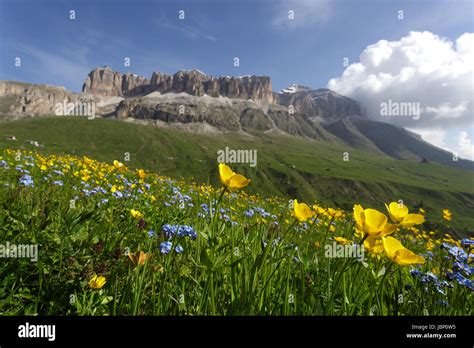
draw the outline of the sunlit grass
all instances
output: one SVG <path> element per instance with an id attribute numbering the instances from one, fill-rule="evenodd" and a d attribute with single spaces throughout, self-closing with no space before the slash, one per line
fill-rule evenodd
<path id="1" fill-rule="evenodd" d="M 72 156 L 46 156 L 38 153 L 7 150 L 0 155 L 0 242 L 16 244 L 39 244 L 38 262 L 22 258 L 3 258 L 0 264 L 0 314 L 137 315 L 387 315 L 451 315 L 472 314 L 472 240 L 458 241 L 449 236 L 436 240 L 434 231 L 425 230 L 422 224 L 409 223 L 418 220 L 391 206 L 391 217 L 400 221 L 389 221 L 367 210 L 363 223 L 354 217 L 352 212 L 322 206 L 316 202 L 299 203 L 281 198 L 246 194 L 243 183 L 253 185 L 229 172 L 223 181 L 228 188 L 211 186 L 160 176 L 149 172 L 133 170 L 118 162 L 109 164 Z M 364 258 L 327 256 L 328 246 L 365 245 L 369 234 L 382 238 L 368 223 L 380 225 L 397 224 L 395 232 L 389 232 L 419 259 L 408 256 L 409 266 L 401 266 L 395 251 L 400 250 L 396 243 L 372 253 L 365 251 Z M 439 211 L 440 220 L 448 214 Z"/>

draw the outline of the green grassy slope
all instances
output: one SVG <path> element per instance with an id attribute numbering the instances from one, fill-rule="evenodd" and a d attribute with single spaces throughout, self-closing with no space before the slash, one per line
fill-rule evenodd
<path id="1" fill-rule="evenodd" d="M 248 190 L 255 193 L 294 197 L 308 201 L 313 200 L 350 210 L 355 202 L 382 209 L 384 202 L 402 199 L 410 208 L 422 204 L 428 212 L 428 218 L 439 220 L 441 208 L 449 208 L 454 214 L 453 226 L 474 230 L 474 218 L 472 214 L 474 206 L 474 173 L 437 164 L 395 160 L 386 156 L 355 150 L 345 146 L 280 135 L 256 134 L 249 136 L 231 133 L 215 135 L 203 135 L 103 119 L 90 120 L 80 117 L 53 117 L 28 119 L 0 123 L 0 147 L 21 147 L 38 149 L 47 153 L 64 153 L 88 156 L 102 161 L 123 160 L 127 151 L 131 157 L 128 166 L 147 169 L 173 177 L 193 177 L 196 181 L 217 183 L 216 169 L 217 151 L 228 146 L 233 149 L 255 149 L 259 152 L 257 169 L 245 165 L 233 166 L 253 180 Z M 44 144 L 44 148 L 36 148 L 23 142 L 32 139 Z M 19 141 L 6 140 L 5 135 L 15 135 Z M 349 161 L 343 161 L 343 154 L 346 150 L 349 154 Z"/>

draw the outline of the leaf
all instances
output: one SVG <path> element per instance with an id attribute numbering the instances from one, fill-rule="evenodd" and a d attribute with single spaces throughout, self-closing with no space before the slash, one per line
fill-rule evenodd
<path id="1" fill-rule="evenodd" d="M 377 277 L 380 277 L 384 275 L 386 270 L 384 265 L 381 270 L 378 272 Z"/>
<path id="2" fill-rule="evenodd" d="M 102 305 L 105 305 L 109 303 L 113 300 L 113 296 L 107 296 L 103 298 L 101 302 Z"/>
<path id="3" fill-rule="evenodd" d="M 208 269 L 212 269 L 214 265 L 213 264 L 213 263 L 209 257 L 209 256 L 205 248 L 203 248 L 201 253 L 200 258 L 201 263 L 205 265 Z"/>

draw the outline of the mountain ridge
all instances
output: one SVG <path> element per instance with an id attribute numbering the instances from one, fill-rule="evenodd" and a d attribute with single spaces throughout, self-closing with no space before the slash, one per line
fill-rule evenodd
<path id="1" fill-rule="evenodd" d="M 116 118 L 123 121 L 137 120 L 146 123 L 199 132 L 241 132 L 248 133 L 253 131 L 282 132 L 290 135 L 326 141 L 330 143 L 341 143 L 356 148 L 402 160 L 429 161 L 474 171 L 474 162 L 462 159 L 455 160 L 453 155 L 424 141 L 420 136 L 400 127 L 367 118 L 358 102 L 352 99 L 325 88 L 315 89 L 305 86 L 294 84 L 278 92 L 272 90 L 271 79 L 266 76 L 214 77 L 197 70 L 181 70 L 173 75 L 154 72 L 150 79 L 131 73 L 120 73 L 108 67 L 92 69 L 83 85 L 83 93 L 72 93 L 61 87 L 30 84 L 12 81 L 0 81 L 0 120 L 11 120 L 27 117 L 56 114 L 55 106 L 59 103 L 93 103 L 96 115 Z"/>

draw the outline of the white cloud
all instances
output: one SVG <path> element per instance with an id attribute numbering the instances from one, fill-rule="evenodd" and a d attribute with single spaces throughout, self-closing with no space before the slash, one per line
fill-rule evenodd
<path id="1" fill-rule="evenodd" d="M 326 86 L 339 93 L 357 99 L 371 118 L 408 128 L 422 135 L 423 139 L 435 145 L 457 153 L 463 158 L 472 159 L 472 144 L 467 133 L 462 131 L 474 125 L 474 33 L 464 33 L 454 42 L 429 32 L 411 32 L 406 36 L 397 41 L 380 40 L 364 49 L 360 56 L 360 61 L 349 65 L 340 77 L 331 79 Z M 390 101 L 404 103 L 419 103 L 421 117 L 393 116 L 381 116 L 381 104 Z M 447 131 L 450 136 L 448 140 Z"/>
<path id="2" fill-rule="evenodd" d="M 365 49 L 360 56 L 360 61 L 347 67 L 341 76 L 330 80 L 326 87 L 358 100 L 363 105 L 370 117 L 403 126 L 415 128 L 451 128 L 472 123 L 473 109 L 474 33 L 464 33 L 454 43 L 430 32 L 424 32 L 411 32 L 406 36 L 397 41 L 381 40 Z M 421 116 L 418 120 L 411 117 L 380 117 L 380 104 L 389 100 L 397 102 L 415 102 L 420 104 Z"/>
<path id="3" fill-rule="evenodd" d="M 459 151 L 458 153 L 459 157 L 467 159 L 472 160 L 474 161 L 474 145 L 468 135 L 466 131 L 460 131 L 458 135 L 457 141 Z"/>
<path id="4" fill-rule="evenodd" d="M 446 149 L 447 147 L 445 140 L 447 132 L 445 130 L 439 129 L 425 129 L 427 130 L 419 129 L 407 129 L 413 132 L 417 133 L 421 135 L 422 139 L 438 147 Z"/>
<path id="5" fill-rule="evenodd" d="M 287 0 L 283 1 L 278 1 L 273 9 L 272 20 L 271 22 L 276 28 L 286 30 L 321 24 L 325 23 L 330 18 L 333 11 L 329 0 Z M 294 18 L 290 19 L 289 16 L 291 10 Z"/>

